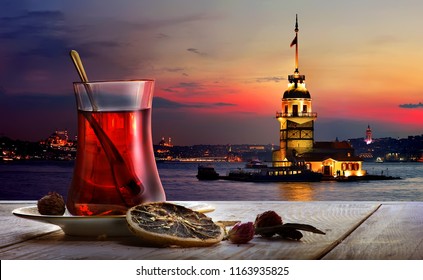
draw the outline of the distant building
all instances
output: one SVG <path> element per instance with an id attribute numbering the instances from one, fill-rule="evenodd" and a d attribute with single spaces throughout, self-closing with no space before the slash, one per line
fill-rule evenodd
<path id="1" fill-rule="evenodd" d="M 251 145 L 250 147 L 249 145 L 249 150 L 254 151 L 254 150 L 259 151 L 263 151 L 265 150 L 265 146 L 263 145 Z"/>
<path id="2" fill-rule="evenodd" d="M 56 130 L 55 132 L 50 135 L 46 141 L 47 145 L 53 148 L 61 148 L 67 146 L 71 146 L 74 144 L 71 142 L 69 142 L 68 131 L 66 130 Z"/>
<path id="3" fill-rule="evenodd" d="M 241 162 L 242 160 L 242 158 L 237 154 L 232 151 L 232 146 L 229 146 L 228 151 L 226 158 L 226 161 L 229 162 Z"/>
<path id="4" fill-rule="evenodd" d="M 160 143 L 159 141 L 159 146 L 169 147 L 173 147 L 172 141 L 170 137 L 169 137 L 167 141 L 166 141 L 164 137 L 162 137 Z"/>
<path id="5" fill-rule="evenodd" d="M 372 135 L 372 131 L 370 127 L 370 126 L 369 124 L 366 130 L 366 134 L 365 141 L 367 145 L 368 143 L 368 145 L 372 143 L 373 142 Z"/>
<path id="6" fill-rule="evenodd" d="M 171 154 L 171 150 L 170 150 L 173 146 L 170 136 L 168 139 L 168 141 L 167 142 L 163 136 L 158 144 L 158 148 L 155 151 L 158 160 L 159 159 L 164 160 L 164 159 L 168 160 L 172 160 L 173 158 Z"/>
<path id="7" fill-rule="evenodd" d="M 282 111 L 276 113 L 276 118 L 280 123 L 280 149 L 273 152 L 272 158 L 273 166 L 288 166 L 300 162 L 306 164 L 308 168 L 316 172 L 320 172 L 326 176 L 348 176 L 352 175 L 361 176 L 366 173 L 362 168 L 362 159 L 354 155 L 354 150 L 350 144 L 346 141 L 324 142 L 314 142 L 314 122 L 317 118 L 317 113 L 312 111 L 312 105 L 311 96 L 305 85 L 305 75 L 300 75 L 298 64 L 298 20 L 296 19 L 295 31 L 296 35 L 290 46 L 295 46 L 295 69 L 294 74 L 287 77 L 289 82 L 287 90 L 284 93 L 282 99 Z"/>

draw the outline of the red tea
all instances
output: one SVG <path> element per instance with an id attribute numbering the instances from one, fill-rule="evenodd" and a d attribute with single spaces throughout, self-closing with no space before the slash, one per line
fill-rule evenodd
<path id="1" fill-rule="evenodd" d="M 165 201 L 165 194 L 159 176 L 154 156 L 151 133 L 151 108 L 132 111 L 90 112 L 78 110 L 78 127 L 77 154 L 73 177 L 69 190 L 67 202 L 68 211 L 74 215 L 101 215 L 124 214 L 129 207 L 148 201 Z"/>

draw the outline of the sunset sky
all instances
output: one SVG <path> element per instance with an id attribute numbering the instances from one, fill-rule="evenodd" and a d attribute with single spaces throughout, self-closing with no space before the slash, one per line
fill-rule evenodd
<path id="1" fill-rule="evenodd" d="M 156 82 L 153 105 L 153 140 L 156 144 L 163 137 L 171 137 L 175 145 L 210 144 L 278 144 L 279 124 L 274 114 L 281 109 L 281 97 L 287 86 L 287 76 L 294 72 L 294 49 L 289 46 L 294 37 L 295 13 L 299 19 L 299 73 L 306 75 L 306 84 L 313 100 L 313 109 L 318 115 L 315 125 L 315 140 L 320 141 L 364 137 L 367 125 L 371 126 L 374 137 L 404 137 L 423 134 L 423 18 L 421 14 L 423 2 L 415 0 L 340 1 L 220 0 L 162 0 L 150 1 L 128 0 L 113 1 L 103 0 L 57 0 L 29 1 L 1 0 L 0 21 L 0 135 L 26 140 L 39 140 L 47 137 L 56 129 L 68 129 L 73 136 L 76 132 L 76 106 L 71 83 L 79 79 L 67 53 L 74 48 L 81 54 L 89 80 L 154 78 Z"/>

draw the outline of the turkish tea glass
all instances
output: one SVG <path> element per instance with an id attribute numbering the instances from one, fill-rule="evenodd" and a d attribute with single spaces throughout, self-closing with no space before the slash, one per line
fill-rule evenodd
<path id="1" fill-rule="evenodd" d="M 159 201 L 165 201 L 165 193 L 161 183 L 154 156 L 151 131 L 151 115 L 154 80 L 128 80 L 130 81 L 74 82 L 74 89 L 77 103 L 78 119 L 77 152 L 75 165 L 71 184 L 69 188 L 66 205 L 69 212 L 74 215 L 116 215 L 125 214 L 128 208 L 144 202 Z"/>

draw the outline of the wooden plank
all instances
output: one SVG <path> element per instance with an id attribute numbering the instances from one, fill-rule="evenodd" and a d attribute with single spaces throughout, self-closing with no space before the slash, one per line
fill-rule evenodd
<path id="1" fill-rule="evenodd" d="M 379 203 L 359 202 L 348 203 L 344 202 L 251 202 L 236 201 L 238 202 L 208 202 L 216 207 L 216 211 L 207 214 L 215 220 L 229 220 L 254 221 L 256 215 L 268 210 L 273 210 L 280 214 L 285 222 L 297 222 L 311 224 L 326 232 L 326 235 L 320 235 L 304 232 L 304 237 L 299 241 L 282 240 L 278 238 L 268 239 L 257 237 L 247 244 L 239 245 L 232 244 L 228 241 L 223 241 L 214 246 L 205 248 L 153 248 L 143 247 L 137 237 L 94 238 L 66 236 L 60 231 L 0 249 L 1 259 L 314 259 L 318 258 L 336 243 L 340 242 L 350 230 L 356 226 L 379 206 Z M 1 231 L 4 231 L 3 225 Z"/>
<path id="2" fill-rule="evenodd" d="M 0 248 L 6 247 L 12 244 L 23 242 L 27 240 L 35 238 L 39 236 L 44 235 L 50 232 L 59 230 L 60 227 L 53 225 L 31 221 L 15 217 L 12 213 L 13 210 L 17 208 L 23 207 L 29 205 L 26 203 L 0 203 L 0 230 L 1 234 L 0 243 Z"/>
<path id="3" fill-rule="evenodd" d="M 392 259 L 419 259 L 423 259 L 423 203 L 419 202 L 396 203 L 392 202 L 383 203 L 376 213 L 368 219 L 355 231 L 340 244 L 326 255 L 323 259 L 358 259 L 362 260 L 373 259 L 385 260 Z"/>

